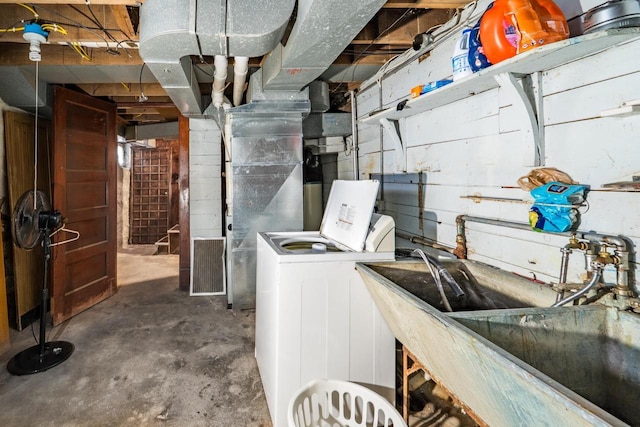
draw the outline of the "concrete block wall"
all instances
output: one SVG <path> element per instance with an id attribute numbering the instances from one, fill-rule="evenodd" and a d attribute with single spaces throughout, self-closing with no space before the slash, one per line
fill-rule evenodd
<path id="1" fill-rule="evenodd" d="M 222 214 L 222 187 L 221 168 L 223 163 L 221 141 L 221 133 L 215 121 L 206 119 L 189 119 L 190 130 L 189 163 L 190 210 L 190 237 L 218 237 L 222 236 L 223 219 Z"/>

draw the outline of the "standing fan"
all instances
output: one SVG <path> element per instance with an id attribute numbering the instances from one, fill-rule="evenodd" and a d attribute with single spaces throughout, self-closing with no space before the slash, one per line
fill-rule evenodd
<path id="1" fill-rule="evenodd" d="M 42 242 L 44 250 L 44 265 L 42 295 L 40 314 L 40 330 L 39 343 L 15 355 L 9 362 L 7 366 L 8 371 L 14 375 L 26 375 L 45 371 L 60 364 L 70 357 L 74 350 L 74 345 L 68 342 L 62 341 L 45 342 L 46 338 L 46 318 L 48 294 L 47 281 L 48 263 L 51 257 L 51 233 L 62 227 L 62 217 L 59 211 L 50 209 L 50 205 L 45 194 L 39 190 L 31 190 L 24 193 L 20 198 L 14 209 L 12 217 L 12 232 L 15 244 L 21 249 L 30 250 Z"/>

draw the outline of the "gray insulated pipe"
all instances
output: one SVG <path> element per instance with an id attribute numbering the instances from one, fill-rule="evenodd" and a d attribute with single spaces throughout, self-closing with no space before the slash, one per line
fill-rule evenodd
<path id="1" fill-rule="evenodd" d="M 294 8 L 295 0 L 233 0 L 146 0 L 140 9 L 140 56 L 183 115 L 194 117 L 201 116 L 208 105 L 204 105 L 193 65 L 192 57 L 221 55 L 227 57 L 259 57 L 271 51 L 280 42 Z"/>

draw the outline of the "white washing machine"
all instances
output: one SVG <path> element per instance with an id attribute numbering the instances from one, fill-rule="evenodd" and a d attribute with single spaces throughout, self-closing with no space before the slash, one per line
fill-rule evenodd
<path id="1" fill-rule="evenodd" d="M 393 401 L 395 394 L 395 339 L 355 268 L 355 262 L 394 261 L 395 239 L 395 226 L 391 217 L 372 214 L 378 189 L 378 181 L 335 181 L 324 213 L 320 232 L 266 232 L 258 234 L 257 247 L 256 324 L 256 357 L 271 417 L 275 427 L 287 426 L 287 409 L 290 399 L 299 388 L 313 379 L 338 379 L 356 382 L 369 387 Z M 326 247 L 326 252 L 317 246 L 318 242 Z"/>

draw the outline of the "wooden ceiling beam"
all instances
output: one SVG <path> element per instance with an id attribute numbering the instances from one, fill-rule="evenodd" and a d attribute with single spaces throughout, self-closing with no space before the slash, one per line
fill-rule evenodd
<path id="1" fill-rule="evenodd" d="M 132 25 L 128 15 L 127 6 L 123 5 L 112 6 L 91 4 L 91 12 L 86 5 L 76 6 L 65 3 L 61 4 L 33 5 L 41 21 L 45 22 L 58 23 L 68 34 L 64 34 L 54 31 L 49 31 L 48 43 L 68 42 L 72 41 L 83 42 L 96 42 L 101 43 L 114 41 L 105 32 L 100 29 L 98 24 L 94 22 L 90 12 L 95 14 L 100 25 L 104 28 L 118 41 L 127 39 L 138 40 L 138 35 L 134 33 Z M 9 29 L 23 26 L 23 22 L 28 22 L 34 19 L 32 12 L 14 3 L 13 5 L 1 5 L 0 20 L 0 28 Z M 23 42 L 23 30 L 3 32 L 1 42 Z"/>
<path id="2" fill-rule="evenodd" d="M 141 93 L 139 84 L 131 84 L 127 86 L 118 83 L 114 84 L 109 83 L 105 84 L 79 84 L 77 86 L 88 94 L 94 96 L 139 96 Z M 159 83 L 142 83 L 142 91 L 147 97 L 156 96 L 166 96 L 166 93 Z"/>
<path id="3" fill-rule="evenodd" d="M 117 104 L 125 104 L 132 103 L 130 104 L 138 103 L 137 98 L 132 93 L 127 96 L 115 95 L 111 96 L 111 100 Z M 173 104 L 171 100 L 168 96 L 148 96 L 145 91 L 145 95 L 150 99 L 145 103 L 169 103 Z"/>
<path id="4" fill-rule="evenodd" d="M 133 27 L 129 14 L 125 5 L 111 5 L 110 8 L 117 23 L 119 27 L 121 32 L 126 35 L 130 39 L 137 40 L 136 34 Z M 136 37 L 135 39 L 132 37 Z"/>
<path id="5" fill-rule="evenodd" d="M 138 102 L 117 102 L 117 109 L 132 109 L 139 108 L 142 106 L 148 108 L 176 108 L 174 102 L 162 102 L 150 101 L 146 101 L 142 103 Z"/>
<path id="6" fill-rule="evenodd" d="M 41 49 L 42 60 L 40 66 L 53 65 L 84 65 L 88 66 L 105 65 L 142 65 L 143 61 L 140 57 L 137 49 L 119 49 L 120 55 L 114 55 L 108 54 L 105 48 L 86 48 L 91 60 L 88 61 L 84 59 L 69 46 L 62 45 L 42 44 Z M 14 66 L 27 65 L 31 65 L 34 63 L 29 60 L 29 45 L 22 43 L 2 43 L 2 47 L 0 50 L 0 65 Z"/>

